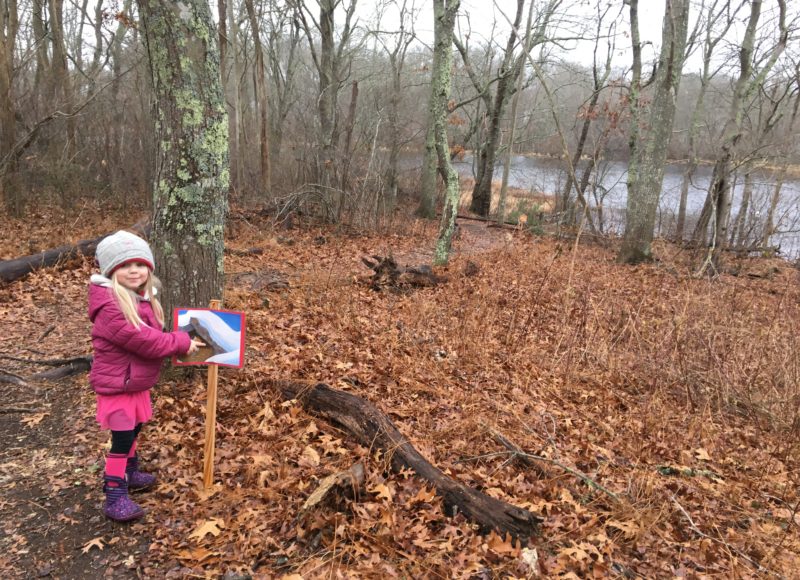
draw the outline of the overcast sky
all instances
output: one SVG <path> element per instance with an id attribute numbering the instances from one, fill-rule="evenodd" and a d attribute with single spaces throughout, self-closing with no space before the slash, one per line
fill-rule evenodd
<path id="1" fill-rule="evenodd" d="M 469 30 L 474 43 L 491 38 L 504 47 L 510 28 L 508 20 L 513 20 L 516 0 L 461 0 L 458 24 L 462 37 Z M 661 29 L 665 0 L 640 0 L 640 33 L 643 41 L 653 43 L 645 48 L 645 60 L 651 59 L 660 43 Z M 596 0 L 564 0 L 559 15 L 570 19 L 571 23 L 559 32 L 560 36 L 571 36 L 580 32 L 579 21 L 590 28 L 589 33 L 593 35 L 596 21 Z M 419 12 L 414 24 L 415 31 L 421 40 L 430 45 L 433 39 L 433 8 L 430 0 L 414 0 L 414 6 Z M 630 61 L 629 53 L 630 39 L 628 35 L 628 8 L 624 7 L 621 18 L 617 25 L 616 50 L 620 65 Z M 565 50 L 562 55 L 567 60 L 591 64 L 593 42 L 564 41 Z M 359 4 L 359 12 L 363 21 L 373 21 L 377 0 L 362 0 Z M 396 30 L 398 21 L 395 10 L 389 8 L 384 15 L 381 28 L 385 30 Z M 623 0 L 612 0 L 608 20 L 618 13 Z M 603 4 L 609 4 L 608 0 L 603 0 Z M 409 6 L 413 0 L 407 0 Z"/>

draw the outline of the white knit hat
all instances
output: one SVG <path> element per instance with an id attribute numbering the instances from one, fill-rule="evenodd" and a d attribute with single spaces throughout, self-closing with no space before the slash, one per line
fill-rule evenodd
<path id="1" fill-rule="evenodd" d="M 121 230 L 103 239 L 98 245 L 96 251 L 96 257 L 103 276 L 110 277 L 114 270 L 125 263 L 136 261 L 146 264 L 150 270 L 154 271 L 154 260 L 152 252 L 147 242 L 134 234 Z"/>

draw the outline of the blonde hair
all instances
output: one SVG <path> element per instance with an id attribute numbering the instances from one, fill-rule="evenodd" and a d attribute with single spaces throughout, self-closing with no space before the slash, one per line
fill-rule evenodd
<path id="1" fill-rule="evenodd" d="M 135 292 L 127 288 L 118 282 L 116 275 L 112 273 L 112 289 L 121 311 L 128 322 L 138 329 L 144 323 L 138 313 L 138 304 L 139 298 Z M 164 323 L 163 307 L 155 296 L 155 290 L 161 287 L 160 281 L 152 273 L 148 271 L 148 276 L 143 288 L 144 292 L 144 296 L 148 297 L 157 320 L 163 329 Z"/>

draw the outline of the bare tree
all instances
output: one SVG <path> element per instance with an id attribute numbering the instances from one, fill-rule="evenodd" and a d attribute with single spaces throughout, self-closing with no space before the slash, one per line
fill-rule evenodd
<path id="1" fill-rule="evenodd" d="M 16 0 L 0 0 L 0 161 L 4 160 L 11 155 L 16 141 L 16 127 L 14 97 L 12 82 L 14 75 L 14 64 L 15 48 L 19 24 Z M 6 178 L 5 172 L 0 172 L 0 191 L 5 201 L 6 208 L 17 216 L 21 212 L 22 203 L 19 192 L 14 188 L 10 188 Z"/>
<path id="2" fill-rule="evenodd" d="M 651 243 L 653 239 L 657 207 L 663 180 L 665 162 L 673 124 L 677 94 L 685 53 L 685 48 L 688 28 L 689 0 L 667 0 L 662 29 L 662 45 L 655 80 L 655 92 L 650 110 L 647 133 L 636 131 L 637 139 L 633 156 L 629 164 L 625 235 L 618 257 L 619 262 L 632 264 L 651 259 Z M 639 21 L 634 15 L 638 0 L 630 0 L 632 27 Z M 638 31 L 631 35 L 638 41 Z"/>
<path id="3" fill-rule="evenodd" d="M 431 86 L 431 95 L 429 103 L 430 113 L 429 117 L 433 123 L 433 132 L 438 160 L 438 167 L 446 188 L 445 200 L 438 237 L 436 244 L 434 262 L 442 265 L 448 261 L 454 232 L 460 192 L 458 176 L 450 161 L 449 147 L 447 135 L 447 118 L 451 89 L 451 77 L 453 34 L 456 15 L 460 5 L 460 0 L 433 0 L 435 33 Z"/>
<path id="4" fill-rule="evenodd" d="M 702 70 L 700 76 L 700 86 L 697 94 L 688 129 L 688 141 L 687 166 L 683 176 L 676 225 L 675 238 L 682 241 L 684 234 L 689 185 L 696 171 L 698 163 L 697 140 L 705 110 L 705 98 L 710 83 L 723 67 L 724 63 L 720 64 L 712 69 L 712 57 L 717 46 L 725 37 L 735 21 L 736 16 L 745 2 L 740 3 L 733 10 L 730 0 L 714 0 L 703 13 L 702 17 L 705 21 L 705 31 L 702 52 Z"/>
<path id="5" fill-rule="evenodd" d="M 794 86 L 793 90 L 794 98 L 790 118 L 787 124 L 784 138 L 779 148 L 778 157 L 781 161 L 777 171 L 775 182 L 765 218 L 761 241 L 761 247 L 769 246 L 770 239 L 777 231 L 777 225 L 774 221 L 781 193 L 790 160 L 789 154 L 792 146 L 800 110 L 800 61 L 795 66 L 793 80 Z"/>
<path id="6" fill-rule="evenodd" d="M 606 36 L 607 46 L 602 71 L 598 59 L 599 43 L 603 37 L 602 30 L 606 18 L 611 8 L 611 3 L 602 8 L 599 3 L 597 7 L 597 24 L 593 54 L 592 79 L 592 92 L 579 117 L 582 118 L 581 130 L 572 159 L 572 167 L 576 170 L 583 156 L 592 123 L 597 115 L 597 109 L 601 94 L 606 87 L 611 71 L 613 54 L 615 49 L 614 34 L 616 23 L 621 13 L 622 8 L 609 26 Z M 566 214 L 565 222 L 573 222 L 575 217 L 570 200 L 573 188 L 575 188 L 579 199 L 585 200 L 585 193 L 592 172 L 596 165 L 600 150 L 596 150 L 584 168 L 580 181 L 576 183 L 577 175 L 572 171 L 568 172 L 567 179 L 561 195 L 556 204 L 556 209 Z"/>
<path id="7" fill-rule="evenodd" d="M 339 95 L 349 59 L 348 50 L 356 24 L 355 17 L 356 0 L 347 0 L 346 6 L 343 0 L 318 0 L 319 14 L 316 19 L 303 0 L 297 0 L 298 14 L 307 38 L 312 59 L 319 78 L 317 105 L 319 122 L 319 154 L 315 170 L 316 181 L 324 188 L 329 188 L 336 182 L 332 175 L 336 169 L 336 149 L 340 134 L 338 104 Z M 345 9 L 345 20 L 339 32 L 339 38 L 337 44 L 334 14 L 340 5 Z M 319 33 L 319 47 L 314 44 L 314 29 Z"/>
<path id="8" fill-rule="evenodd" d="M 264 56 L 264 50 L 262 45 L 259 19 L 255 11 L 253 0 L 245 0 L 246 7 L 253 36 L 255 55 L 255 95 L 258 111 L 259 145 L 259 160 L 260 164 L 259 183 L 259 188 L 262 194 L 269 194 L 271 190 L 271 173 L 269 147 L 269 120 L 268 116 L 269 106 L 269 98 L 266 79 Z"/>
<path id="9" fill-rule="evenodd" d="M 153 233 L 155 237 L 155 255 L 167 286 L 165 307 L 168 313 L 170 305 L 204 306 L 213 298 L 221 298 L 223 289 L 223 235 L 229 173 L 227 119 L 220 80 L 216 37 L 208 3 L 204 0 L 184 0 L 178 3 L 167 0 L 139 0 L 157 105 L 156 132 L 160 144 L 155 183 Z"/>
<path id="10" fill-rule="evenodd" d="M 273 96 L 270 101 L 271 143 L 271 158 L 273 167 L 278 168 L 281 158 L 285 123 L 288 116 L 297 101 L 296 76 L 300 64 L 299 51 L 301 33 L 300 19 L 297 15 L 297 6 L 293 4 L 287 8 L 276 4 L 271 0 L 270 9 L 267 14 L 269 18 L 266 55 L 268 59 L 272 82 L 274 86 Z"/>
<path id="11" fill-rule="evenodd" d="M 712 251 L 697 273 L 702 273 L 711 262 L 718 262 L 720 252 L 727 242 L 731 199 L 731 185 L 732 167 L 737 151 L 737 147 L 743 135 L 741 120 L 742 111 L 750 97 L 763 83 L 767 75 L 785 49 L 789 38 L 789 28 L 787 24 L 786 0 L 778 0 L 778 39 L 759 71 L 754 69 L 754 63 L 756 36 L 762 9 L 762 0 L 751 0 L 751 9 L 746 28 L 739 51 L 739 61 L 740 73 L 735 85 L 727 119 L 723 131 L 722 143 L 714 166 L 711 183 L 703 212 L 695 230 L 694 239 L 705 239 L 706 229 L 712 216 L 715 215 L 711 245 Z"/>
<path id="12" fill-rule="evenodd" d="M 408 0 L 392 0 L 397 7 L 399 19 L 399 28 L 396 32 L 386 33 L 376 30 L 374 34 L 384 50 L 388 58 L 391 71 L 388 114 L 389 155 L 386 174 L 386 185 L 388 192 L 388 207 L 393 207 L 396 202 L 398 191 L 398 162 L 402 143 L 402 128 L 400 122 L 400 105 L 403 92 L 403 74 L 406 58 L 409 48 L 416 38 L 414 30 L 414 21 L 416 14 L 413 0 L 409 4 Z M 389 40 L 384 39 L 388 36 Z"/>
<path id="13" fill-rule="evenodd" d="M 491 208 L 491 191 L 497 152 L 500 144 L 500 128 L 510 96 L 514 93 L 516 80 L 522 69 L 528 51 L 546 40 L 546 32 L 552 18 L 564 0 L 548 0 L 539 13 L 525 49 L 521 54 L 515 54 L 519 39 L 518 34 L 525 4 L 524 0 L 517 0 L 516 11 L 497 74 L 496 79 L 484 86 L 469 62 L 469 55 L 465 45 L 456 38 L 455 43 L 465 63 L 465 67 L 475 87 L 485 104 L 487 112 L 487 129 L 485 139 L 479 144 L 477 172 L 470 210 L 484 216 L 488 216 Z M 495 94 L 490 94 L 489 86 L 495 83 Z"/>

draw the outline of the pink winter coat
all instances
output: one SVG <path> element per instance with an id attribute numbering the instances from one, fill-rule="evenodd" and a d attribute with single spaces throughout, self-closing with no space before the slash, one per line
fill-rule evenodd
<path id="1" fill-rule="evenodd" d="M 89 316 L 93 323 L 91 335 L 94 352 L 94 359 L 89 378 L 91 386 L 97 394 L 110 395 L 148 390 L 156 384 L 164 357 L 187 353 L 191 343 L 190 334 L 183 332 L 163 332 L 148 300 L 139 300 L 138 313 L 144 323 L 138 329 L 127 321 L 121 311 L 110 287 L 91 283 L 89 289 Z"/>

